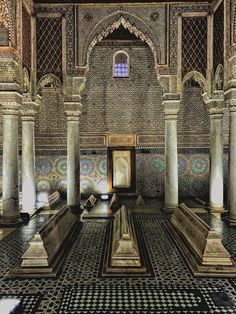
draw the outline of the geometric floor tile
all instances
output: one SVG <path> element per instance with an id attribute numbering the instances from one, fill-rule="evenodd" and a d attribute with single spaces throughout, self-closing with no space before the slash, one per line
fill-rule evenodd
<path id="1" fill-rule="evenodd" d="M 34 314 L 36 311 L 38 307 L 42 297 L 43 296 L 39 293 L 36 294 L 16 294 L 18 295 L 12 294 L 0 294 L 0 302 L 1 300 L 10 299 L 17 299 L 21 301 L 22 307 L 21 305 L 21 310 L 19 310 L 19 312 L 17 310 L 12 313 L 20 313 Z M 0 313 L 3 313 L 4 309 L 0 309 Z M 3 305 L 1 302 L 2 306 L 3 306 L 4 302 Z M 23 313 L 22 311 L 23 308 Z"/>
<path id="2" fill-rule="evenodd" d="M 208 311 L 209 308 L 202 295 L 199 289 L 187 289 L 189 290 L 174 288 L 170 289 L 166 288 L 161 288 L 153 285 L 143 286 L 136 286 L 135 289 L 130 290 L 128 286 L 118 286 L 108 285 L 104 286 L 76 285 L 74 287 L 68 286 L 65 290 L 59 313 L 80 313 L 80 311 L 86 311 L 90 313 L 95 310 L 107 311 L 107 313 L 113 312 L 140 311 L 153 311 L 156 313 L 160 313 L 173 311 L 176 313 L 186 311 L 189 313 L 194 313 L 197 311 Z"/>

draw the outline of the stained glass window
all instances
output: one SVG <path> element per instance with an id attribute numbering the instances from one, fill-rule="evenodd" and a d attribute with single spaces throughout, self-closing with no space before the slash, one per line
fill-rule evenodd
<path id="1" fill-rule="evenodd" d="M 128 54 L 127 54 L 124 52 L 119 52 L 114 55 L 114 77 L 128 77 L 129 75 L 129 59 Z"/>

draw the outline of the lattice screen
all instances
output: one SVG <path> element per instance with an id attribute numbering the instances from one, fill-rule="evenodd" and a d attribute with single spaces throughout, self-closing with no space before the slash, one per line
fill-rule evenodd
<path id="1" fill-rule="evenodd" d="M 213 46 L 213 62 L 214 72 L 219 64 L 224 64 L 224 7 L 223 2 L 222 2 L 217 9 L 214 14 L 214 19 Z"/>
<path id="2" fill-rule="evenodd" d="M 207 17 L 184 17 L 182 20 L 182 74 L 183 76 L 189 72 L 193 70 L 199 71 L 201 73 L 205 76 L 206 72 L 207 64 Z"/>
<path id="3" fill-rule="evenodd" d="M 37 32 L 37 75 L 39 80 L 43 75 L 50 73 L 55 75 L 61 78 L 62 74 L 62 18 L 60 17 L 58 18 L 37 18 L 37 24 L 36 22 Z"/>
<path id="4" fill-rule="evenodd" d="M 29 71 L 30 73 L 31 65 L 31 17 L 27 10 L 23 5 L 22 8 L 22 50 L 23 64 Z"/>

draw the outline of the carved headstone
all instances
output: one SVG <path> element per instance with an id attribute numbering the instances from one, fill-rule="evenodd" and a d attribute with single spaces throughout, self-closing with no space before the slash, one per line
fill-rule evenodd
<path id="1" fill-rule="evenodd" d="M 67 255 L 67 251 L 74 231 L 76 228 L 79 217 L 72 213 L 68 207 L 64 206 L 64 208 L 50 218 L 42 228 L 38 231 L 30 242 L 29 247 L 23 255 L 21 264 L 16 266 L 10 274 L 9 277 L 55 277 Z"/>
<path id="2" fill-rule="evenodd" d="M 189 266 L 195 276 L 220 276 L 224 277 L 229 276 L 236 276 L 236 266 L 234 261 L 224 246 L 223 247 L 221 236 L 201 219 L 190 209 L 185 204 L 181 204 L 177 210 L 172 215 L 170 220 L 173 227 L 171 229 L 171 235 L 178 245 L 184 255 Z"/>
<path id="3" fill-rule="evenodd" d="M 112 250 L 111 263 L 112 266 L 120 266 L 124 267 L 135 266 L 141 266 L 140 256 L 138 247 L 134 228 L 132 222 L 125 206 L 122 206 L 118 211 L 115 216 L 113 228 Z"/>
<path id="4" fill-rule="evenodd" d="M 84 205 L 84 208 L 88 209 L 88 210 L 93 208 L 97 200 L 96 196 L 95 198 L 94 195 L 91 195 L 86 201 Z"/>
<path id="5" fill-rule="evenodd" d="M 112 197 L 110 202 L 109 207 L 111 210 L 117 210 L 120 206 L 120 201 L 118 196 L 115 192 Z"/>
<path id="6" fill-rule="evenodd" d="M 142 196 L 140 195 L 139 194 L 135 202 L 137 206 L 138 205 L 145 205 L 145 202 Z"/>

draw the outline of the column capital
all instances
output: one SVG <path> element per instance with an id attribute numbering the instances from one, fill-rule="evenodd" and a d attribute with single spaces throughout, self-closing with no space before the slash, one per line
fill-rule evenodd
<path id="1" fill-rule="evenodd" d="M 225 105 L 224 92 L 222 91 L 214 91 L 211 99 L 209 99 L 206 103 L 207 109 L 211 118 L 220 118 L 223 116 L 223 112 Z"/>
<path id="2" fill-rule="evenodd" d="M 225 100 L 226 101 L 236 100 L 236 78 L 235 80 L 231 80 L 231 86 L 224 92 Z M 235 84 L 234 87 L 232 84 Z"/>
<path id="3" fill-rule="evenodd" d="M 22 100 L 22 96 L 21 94 L 17 92 L 13 92 L 1 91 L 0 94 L 0 105 L 1 105 L 3 110 L 2 111 L 4 115 L 18 115 L 19 111 L 20 106 L 21 108 Z"/>
<path id="4" fill-rule="evenodd" d="M 19 110 L 21 106 L 17 103 L 13 102 L 4 102 L 6 103 L 2 103 L 2 111 L 3 115 L 17 115 L 19 114 Z"/>
<path id="5" fill-rule="evenodd" d="M 36 110 L 22 109 L 24 110 L 19 111 L 21 112 L 21 116 L 22 122 L 34 122 L 35 120 L 35 118 Z"/>
<path id="6" fill-rule="evenodd" d="M 65 112 L 67 115 L 67 120 L 70 121 L 79 121 L 79 118 L 82 112 L 82 104 L 79 102 L 75 102 L 72 101 L 68 102 L 64 102 Z"/>
<path id="7" fill-rule="evenodd" d="M 36 114 L 39 103 L 38 99 L 35 99 L 35 101 L 32 100 L 32 96 L 28 93 L 24 93 L 26 94 L 23 94 L 22 106 L 20 111 L 22 119 L 22 122 L 25 122 L 29 121 L 34 122 L 35 114 Z"/>
<path id="8" fill-rule="evenodd" d="M 233 87 L 229 88 L 226 92 L 225 90 L 224 96 L 225 94 L 225 99 L 229 106 L 230 112 L 236 112 L 236 86 L 235 84 L 235 87 Z M 235 82 L 236 83 L 236 79 Z"/>
<path id="9" fill-rule="evenodd" d="M 163 103 L 164 107 L 165 119 L 177 119 L 177 115 L 180 108 L 180 96 L 179 94 L 169 93 L 165 93 L 163 96 Z"/>

